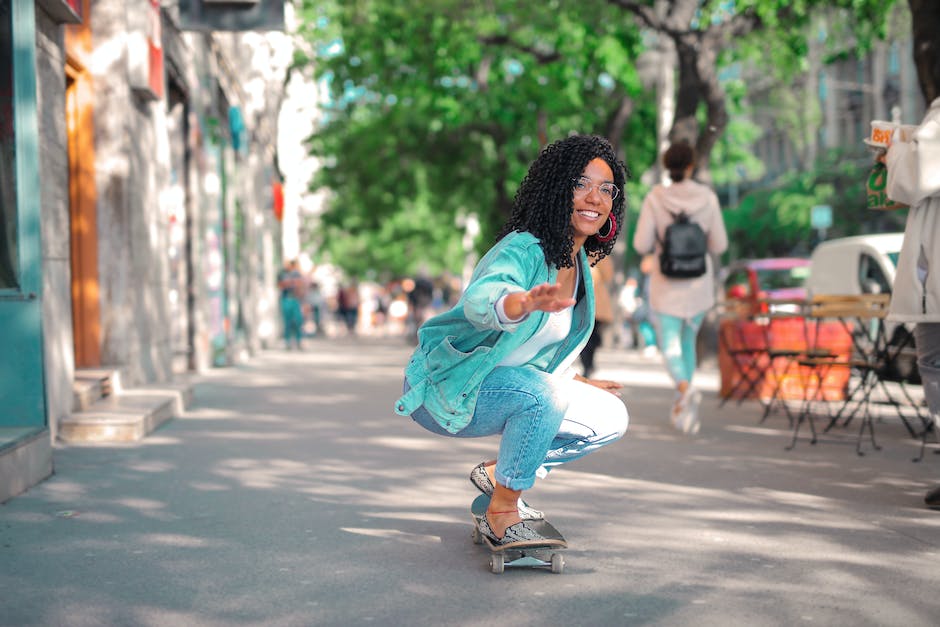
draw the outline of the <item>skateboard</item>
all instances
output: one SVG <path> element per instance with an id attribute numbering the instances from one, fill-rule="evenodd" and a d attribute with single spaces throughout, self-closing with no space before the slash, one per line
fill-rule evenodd
<path id="1" fill-rule="evenodd" d="M 552 573 L 561 574 L 565 565 L 564 556 L 558 550 L 567 548 L 567 541 L 555 527 L 545 520 L 526 521 L 543 536 L 544 540 L 534 541 L 522 541 L 500 546 L 494 545 L 487 536 L 482 533 L 479 526 L 491 499 L 488 495 L 480 494 L 471 505 L 471 513 L 474 523 L 472 537 L 474 544 L 486 544 L 490 551 L 490 568 L 493 573 L 500 574 L 504 572 L 505 567 L 528 567 L 549 568 Z"/>

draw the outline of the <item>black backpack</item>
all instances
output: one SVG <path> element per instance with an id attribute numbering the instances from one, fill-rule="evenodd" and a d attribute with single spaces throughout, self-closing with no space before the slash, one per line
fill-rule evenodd
<path id="1" fill-rule="evenodd" d="M 687 215 L 683 212 L 676 214 L 666 211 L 673 217 L 673 223 L 666 228 L 663 240 L 659 240 L 663 250 L 660 254 L 660 270 L 664 276 L 672 278 L 694 278 L 706 274 L 707 235 L 698 223 L 691 221 Z"/>

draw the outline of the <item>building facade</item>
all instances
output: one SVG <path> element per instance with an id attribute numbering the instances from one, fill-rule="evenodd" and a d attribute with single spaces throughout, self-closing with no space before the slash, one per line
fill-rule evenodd
<path id="1" fill-rule="evenodd" d="M 118 372 L 124 387 L 171 381 L 180 374 L 228 364 L 259 349 L 277 329 L 275 276 L 279 258 L 280 224 L 273 211 L 272 187 L 278 180 L 274 151 L 275 125 L 291 46 L 283 32 L 183 31 L 178 9 L 148 0 L 39 0 L 2 2 L 0 37 L 4 57 L 12 60 L 0 78 L 3 212 L 0 216 L 0 344 L 9 347 L 0 363 L 0 503 L 52 473 L 52 452 L 60 422 L 75 411 L 74 382 L 82 372 L 99 368 Z"/>
<path id="2" fill-rule="evenodd" d="M 889 18 L 886 39 L 872 42 L 871 47 L 861 52 L 855 40 L 844 41 L 839 49 L 833 51 L 832 38 L 824 35 L 835 29 L 836 16 L 823 14 L 816 17 L 808 32 L 818 35 L 807 40 L 806 71 L 793 77 L 785 92 L 775 82 L 758 75 L 748 76 L 748 98 L 752 105 L 753 121 L 764 131 L 752 148 L 765 167 L 761 183 L 766 183 L 785 173 L 812 169 L 821 155 L 828 151 L 836 150 L 866 158 L 868 154 L 861 140 L 869 134 L 871 120 L 886 120 L 907 124 L 919 124 L 925 110 L 925 104 L 918 84 L 914 62 L 909 9 L 899 2 Z"/>

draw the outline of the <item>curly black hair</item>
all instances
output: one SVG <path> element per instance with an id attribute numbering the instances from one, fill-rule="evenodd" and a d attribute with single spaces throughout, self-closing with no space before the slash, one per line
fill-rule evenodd
<path id="1" fill-rule="evenodd" d="M 589 162 L 596 158 L 602 158 L 612 170 L 615 184 L 622 192 L 614 199 L 611 213 L 618 226 L 616 235 L 610 241 L 602 242 L 594 236 L 589 237 L 584 245 L 585 252 L 593 259 L 592 266 L 612 252 L 618 234 L 624 230 L 625 184 L 627 173 L 625 166 L 617 157 L 609 141 L 602 137 L 590 135 L 573 135 L 546 146 L 531 165 L 514 198 L 512 215 L 499 233 L 498 240 L 513 231 L 530 232 L 539 239 L 547 261 L 559 268 L 572 267 L 573 231 L 571 220 L 573 209 L 573 183 L 582 173 Z"/>

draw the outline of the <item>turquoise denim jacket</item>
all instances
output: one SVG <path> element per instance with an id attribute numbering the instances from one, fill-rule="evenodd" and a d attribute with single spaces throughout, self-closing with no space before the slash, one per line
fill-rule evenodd
<path id="1" fill-rule="evenodd" d="M 423 405 L 444 429 L 455 434 L 471 422 L 481 382 L 499 363 L 535 334 L 547 321 L 548 313 L 535 312 L 515 323 L 501 323 L 497 316 L 495 304 L 504 294 L 527 290 L 539 284 L 557 281 L 558 269 L 548 264 L 538 239 L 528 232 L 513 232 L 501 239 L 480 261 L 474 271 L 467 289 L 454 308 L 426 321 L 418 332 L 419 343 L 404 373 L 411 388 L 395 404 L 396 414 L 409 415 Z M 555 372 L 570 354 L 582 351 L 593 328 L 595 308 L 593 283 L 583 248 L 579 255 L 584 294 L 574 307 L 571 333 L 558 345 L 546 347 L 531 361 L 531 365 L 547 372 Z"/>

